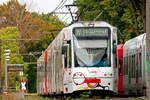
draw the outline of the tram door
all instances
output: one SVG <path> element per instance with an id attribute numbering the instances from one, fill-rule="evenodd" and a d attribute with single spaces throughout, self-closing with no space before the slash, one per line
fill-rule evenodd
<path id="1" fill-rule="evenodd" d="M 118 72 L 119 77 L 118 86 L 119 88 L 118 89 L 119 95 L 123 95 L 124 94 L 123 91 L 124 93 L 123 84 L 123 58 L 121 57 L 118 62 L 118 65 L 119 69 L 118 67 L 119 74 Z"/>
<path id="2" fill-rule="evenodd" d="M 118 73 L 119 71 L 118 76 L 119 77 L 118 80 L 119 78 L 118 83 L 118 94 L 120 95 L 124 95 L 123 82 L 123 44 L 121 44 L 120 46 L 119 44 L 118 53 Z"/>
<path id="3" fill-rule="evenodd" d="M 63 48 L 62 53 L 62 60 L 64 71 L 64 91 L 67 92 L 71 92 L 72 82 L 71 71 L 72 73 L 71 68 L 71 45 L 69 44 L 67 44 L 64 46 L 63 46 L 62 50 Z"/>

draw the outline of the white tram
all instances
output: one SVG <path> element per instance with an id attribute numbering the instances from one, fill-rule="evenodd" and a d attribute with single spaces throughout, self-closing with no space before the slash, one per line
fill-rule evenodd
<path id="1" fill-rule="evenodd" d="M 117 28 L 112 26 L 106 22 L 102 21 L 95 21 L 93 22 L 77 22 L 65 28 L 59 33 L 55 39 L 48 47 L 38 60 L 37 63 L 37 91 L 39 95 L 46 95 L 65 93 L 72 93 L 76 91 L 85 90 L 101 90 L 105 91 L 106 90 L 111 91 L 117 93 L 118 89 L 118 82 L 117 55 Z"/>
<path id="2" fill-rule="evenodd" d="M 147 73 L 146 68 L 146 33 L 145 33 L 130 40 L 125 43 L 123 49 L 124 50 L 123 53 L 123 82 L 124 94 L 138 94 L 145 95 L 146 91 L 146 71 Z"/>

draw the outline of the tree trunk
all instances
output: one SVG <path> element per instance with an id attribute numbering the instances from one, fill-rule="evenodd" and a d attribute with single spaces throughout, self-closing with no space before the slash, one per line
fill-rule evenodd
<path id="1" fill-rule="evenodd" d="M 134 2 L 131 0 L 130 1 L 129 7 L 130 7 L 133 14 L 133 17 L 135 25 L 135 32 L 137 36 L 140 35 L 138 28 L 138 24 L 136 11 L 136 6 L 134 6 Z"/>
<path id="2" fill-rule="evenodd" d="M 146 29 L 147 37 L 146 35 L 147 47 L 147 63 L 148 63 L 150 62 L 150 0 L 146 0 Z M 147 78 L 147 95 L 150 99 L 150 70 L 146 70 L 148 71 Z M 147 67 L 147 68 L 150 67 L 150 65 L 148 66 Z M 148 65 L 148 64 L 147 64 L 147 65 Z"/>

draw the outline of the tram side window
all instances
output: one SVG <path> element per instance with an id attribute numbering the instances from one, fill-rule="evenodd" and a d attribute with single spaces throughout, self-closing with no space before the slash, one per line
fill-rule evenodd
<path id="1" fill-rule="evenodd" d="M 55 65 L 57 68 L 58 64 L 58 52 L 56 50 L 55 55 Z"/>
<path id="2" fill-rule="evenodd" d="M 136 73 L 135 70 L 136 72 L 135 68 L 136 70 L 135 63 L 135 55 L 133 55 L 133 77 L 137 76 L 134 74 Z"/>
<path id="3" fill-rule="evenodd" d="M 119 59 L 119 75 L 123 73 L 121 72 L 122 70 L 121 71 L 122 67 L 122 62 L 123 64 L 122 59 Z"/>
<path id="4" fill-rule="evenodd" d="M 132 54 L 131 59 L 132 64 L 131 62 L 132 69 L 131 72 L 132 72 L 131 75 L 132 73 L 131 77 L 134 78 L 134 56 Z"/>
<path id="5" fill-rule="evenodd" d="M 71 46 L 70 44 L 69 47 L 69 68 L 71 68 L 72 62 L 72 54 L 71 49 L 72 51 Z"/>
<path id="6" fill-rule="evenodd" d="M 65 68 L 71 68 L 72 57 L 71 56 L 71 46 L 69 45 L 65 47 L 64 56 L 64 60 Z"/>
<path id="7" fill-rule="evenodd" d="M 129 61 L 128 59 L 129 66 L 128 64 L 129 74 L 129 79 L 128 77 L 129 81 L 128 79 L 129 83 L 131 83 L 132 71 L 132 64 L 130 63 L 132 63 L 131 59 L 132 61 L 131 56 L 129 56 Z"/>
<path id="8" fill-rule="evenodd" d="M 138 69 L 139 71 L 139 67 L 137 66 L 139 66 L 138 61 L 138 54 L 136 53 L 135 57 L 135 61 L 136 73 L 136 77 L 140 76 L 137 74 L 139 74 Z"/>
<path id="9" fill-rule="evenodd" d="M 139 75 L 141 78 L 142 74 L 142 60 L 141 56 L 142 58 L 141 53 L 140 51 L 139 56 L 139 68 L 140 66 L 139 71 Z"/>
<path id="10" fill-rule="evenodd" d="M 64 65 L 66 69 L 67 67 L 67 60 L 68 62 L 67 57 L 67 47 L 65 47 L 64 58 Z"/>
<path id="11" fill-rule="evenodd" d="M 117 53 L 116 55 L 117 51 L 116 42 L 117 41 L 113 40 L 113 60 L 114 58 L 113 65 L 115 67 L 117 67 Z"/>
<path id="12" fill-rule="evenodd" d="M 127 70 L 126 75 L 130 74 L 129 73 L 129 56 L 127 56 L 127 67 L 126 72 Z"/>
<path id="13" fill-rule="evenodd" d="M 124 57 L 124 75 L 127 75 L 128 73 L 128 57 Z"/>
<path id="14" fill-rule="evenodd" d="M 125 71 L 126 65 L 125 61 L 126 63 L 125 59 L 126 61 L 126 57 L 123 57 L 123 66 L 124 68 L 123 73 L 125 76 L 125 72 L 127 71 Z"/>

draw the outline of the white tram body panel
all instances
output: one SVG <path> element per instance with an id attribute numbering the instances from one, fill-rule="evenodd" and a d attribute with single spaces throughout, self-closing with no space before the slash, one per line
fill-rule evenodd
<path id="1" fill-rule="evenodd" d="M 123 83 L 124 83 L 123 85 L 125 94 L 138 94 L 145 95 L 146 89 L 146 34 L 147 33 L 143 34 L 132 39 L 126 42 L 123 49 L 124 49 L 123 56 L 124 63 L 123 74 L 123 80 L 124 78 Z"/>
<path id="2" fill-rule="evenodd" d="M 37 62 L 37 73 L 38 71 L 37 76 L 37 93 L 40 95 L 44 95 L 45 91 L 44 92 L 45 84 L 44 79 L 45 79 L 44 75 L 45 71 L 44 65 L 45 67 L 44 60 L 44 55 L 40 56 L 40 57 Z"/>
<path id="3" fill-rule="evenodd" d="M 47 88 L 48 94 L 52 94 L 54 93 L 58 94 L 63 92 L 64 93 L 72 93 L 76 91 L 83 90 L 108 90 L 117 93 L 118 86 L 117 77 L 118 79 L 117 62 L 117 29 L 106 22 L 102 21 L 97 21 L 93 22 L 78 22 L 71 25 L 65 28 L 60 32 L 52 43 L 48 46 L 47 51 L 48 52 L 47 57 L 47 67 L 46 65 L 47 73 Z M 41 82 L 39 78 L 41 74 L 37 72 L 38 81 L 36 81 L 41 83 Z M 37 90 L 40 91 L 42 90 L 40 85 L 38 82 Z M 104 60 L 104 55 L 107 61 L 102 61 L 102 59 Z M 42 92 L 37 92 L 40 93 Z"/>

